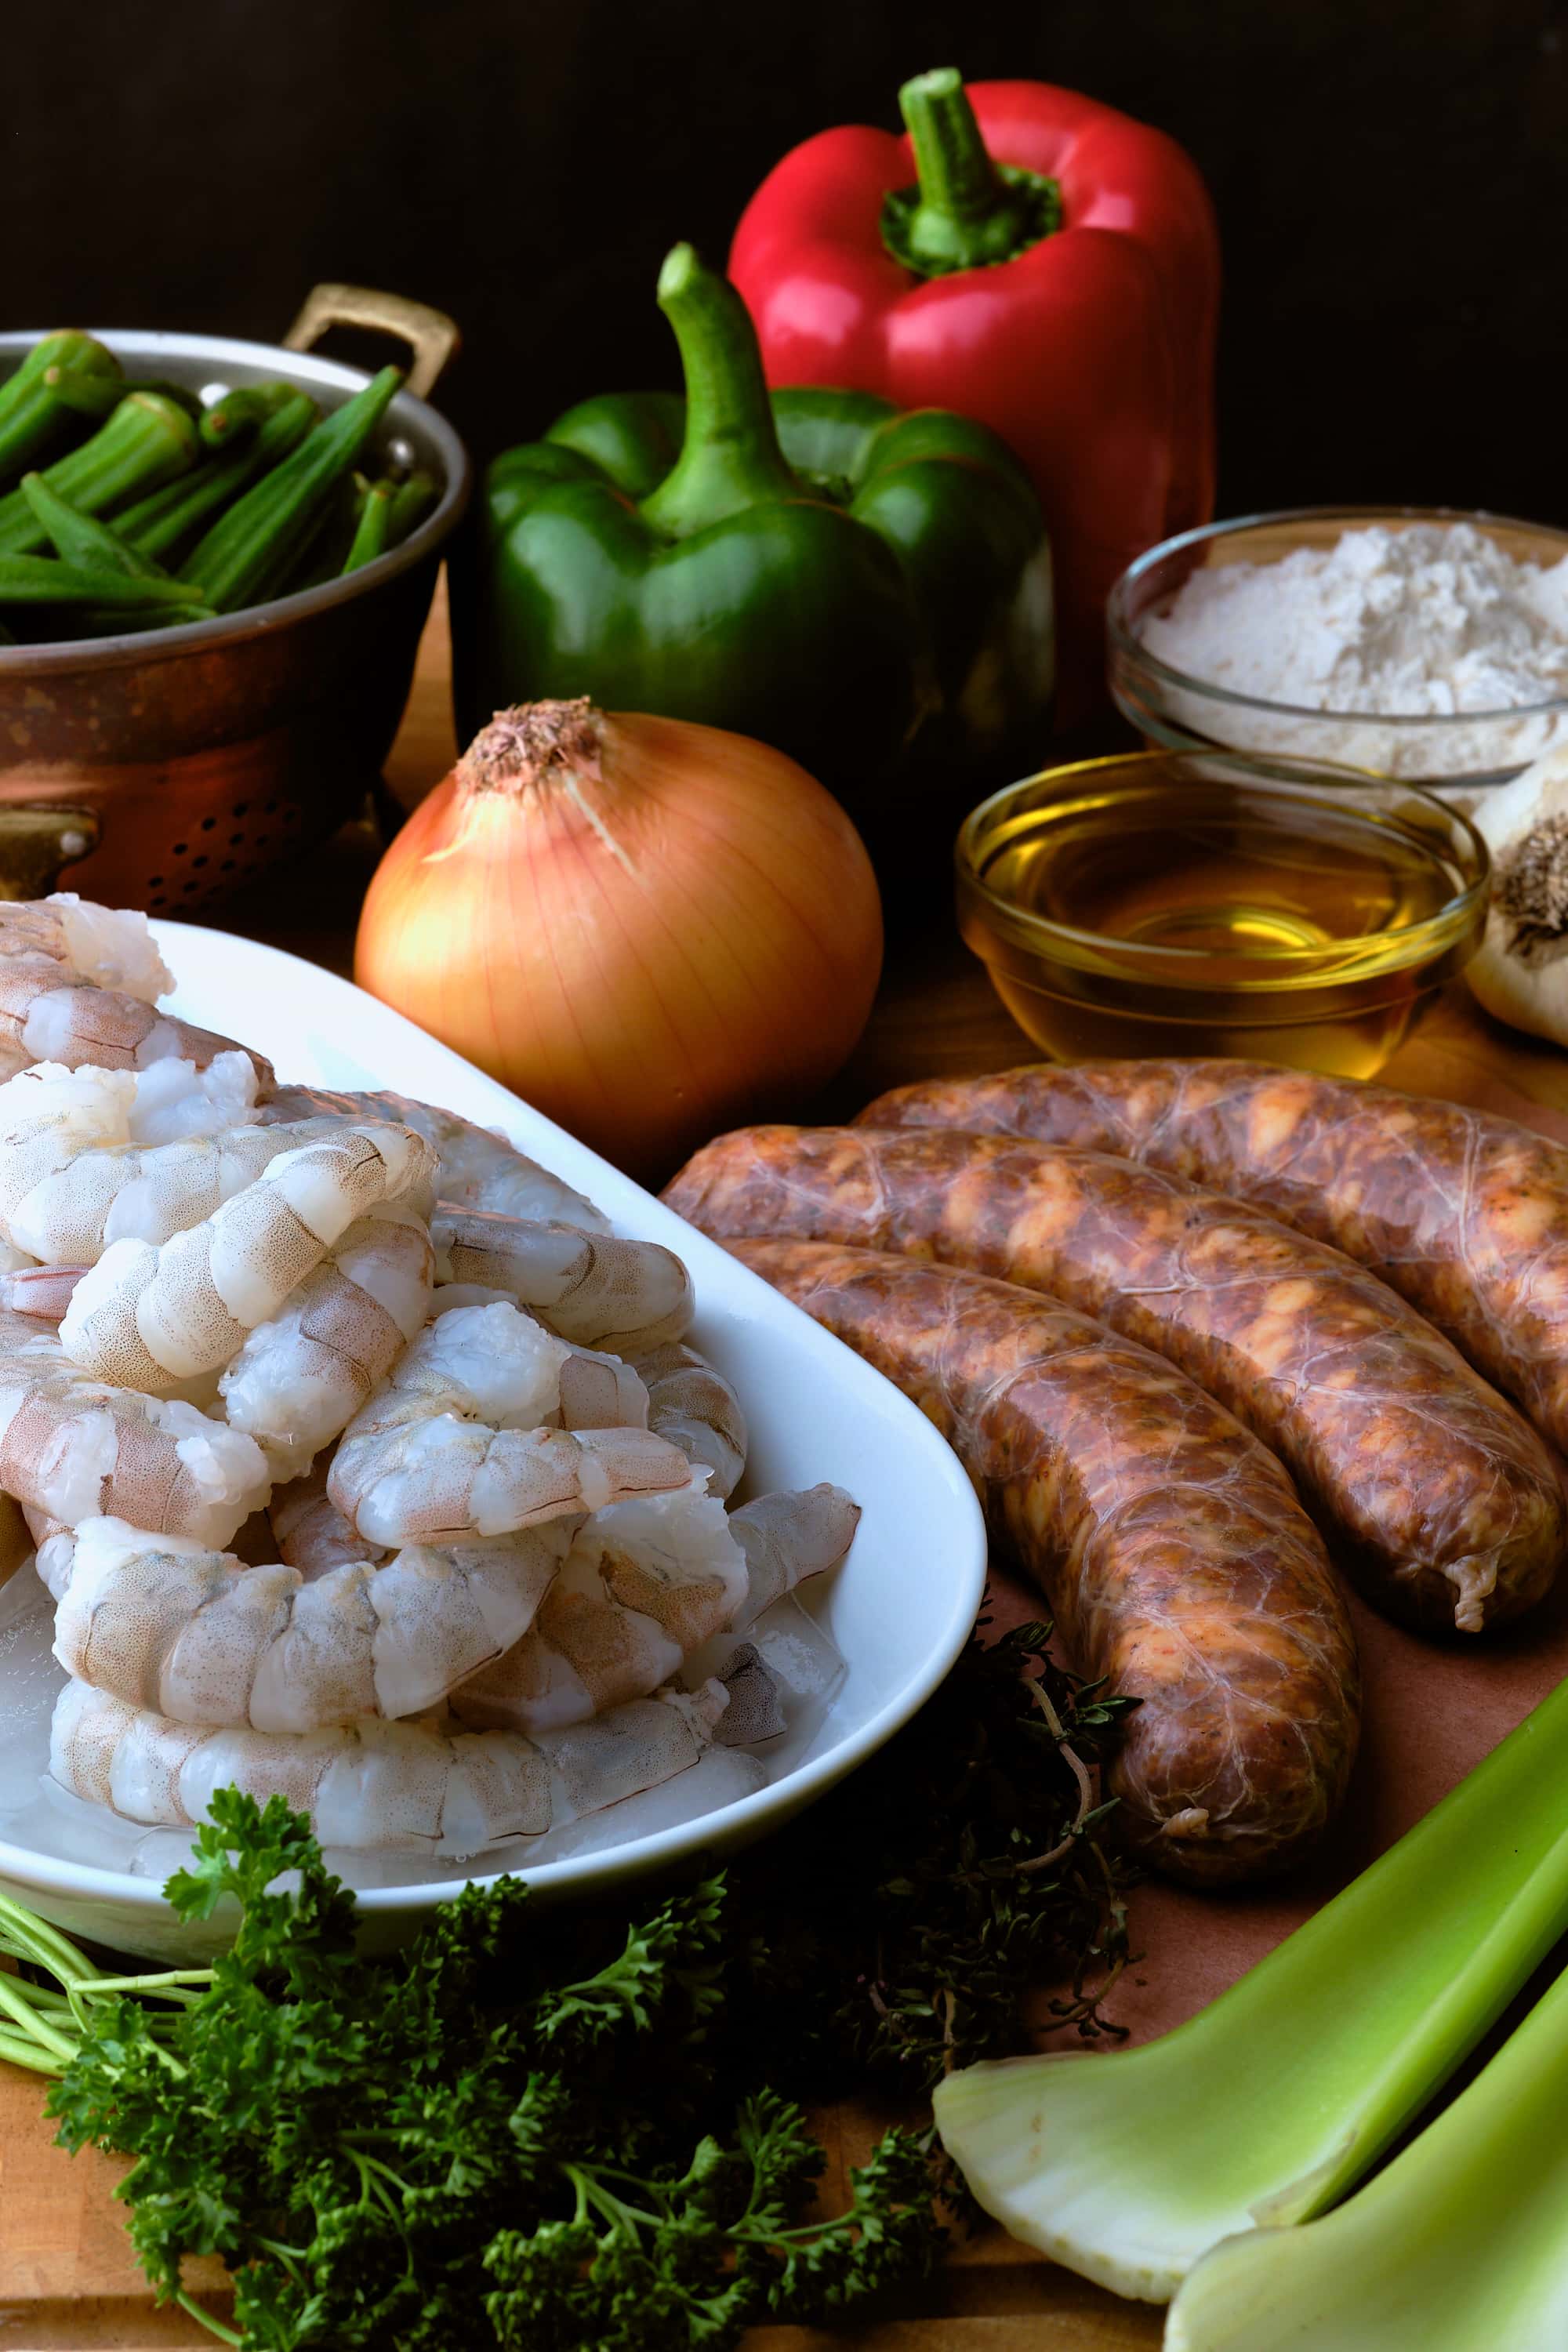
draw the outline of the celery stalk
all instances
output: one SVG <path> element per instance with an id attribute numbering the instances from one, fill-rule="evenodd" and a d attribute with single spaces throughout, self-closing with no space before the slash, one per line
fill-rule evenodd
<path id="1" fill-rule="evenodd" d="M 1564 1683 L 1408 1834 L 1206 2010 L 1161 2040 L 1133 2051 L 1045 2056 L 977 2065 L 949 2076 L 934 2096 L 938 2129 L 980 2203 L 1020 2239 L 1125 2296 L 1168 2301 L 1195 2262 L 1222 2239 L 1256 2225 L 1305 2221 L 1342 2196 L 1455 2068 L 1568 1926 L 1568 1683 Z"/>
<path id="2" fill-rule="evenodd" d="M 1337 2210 L 1302 2229 L 1264 2228 L 1227 2240 L 1197 2265 L 1181 2289 L 1167 2318 L 1164 2352 L 1471 2352 L 1487 2346 L 1511 2352 L 1563 2352 L 1568 2334 L 1568 1978 L 1562 1975 L 1478 2078 L 1375 2179 Z"/>

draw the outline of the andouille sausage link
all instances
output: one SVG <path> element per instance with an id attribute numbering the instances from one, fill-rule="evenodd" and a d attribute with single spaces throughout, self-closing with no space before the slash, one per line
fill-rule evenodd
<path id="1" fill-rule="evenodd" d="M 1145 1061 L 1027 1066 L 988 1076 L 910 1086 L 879 1098 L 859 1118 L 871 1127 L 936 1126 L 1008 1133 L 1133 1158 L 1250 1202 L 1373 1268 L 1513 1398 L 1558 1448 L 1568 1452 L 1568 1151 L 1517 1123 L 1451 1103 L 1405 1096 L 1387 1088 L 1250 1061 Z"/>
<path id="2" fill-rule="evenodd" d="M 1354 1633 L 1321 1541 L 1276 1458 L 1210 1397 L 1167 1362 L 1080 1316 L 1001 1282 L 945 1266 L 826 1244 L 731 1240 L 733 1252 L 911 1396 L 957 1451 L 979 1492 L 993 1536 L 1034 1577 L 1079 1670 L 1139 1699 L 1108 1780 L 1129 1833 L 1164 1874 L 1208 1885 L 1264 1875 L 1300 1858 L 1339 1808 L 1356 1746 L 1360 1701 Z"/>
<path id="3" fill-rule="evenodd" d="M 1102 1154 L 942 1129 L 746 1129 L 705 1147 L 668 1187 L 670 1203 L 707 1232 L 825 1239 L 938 1258 L 1048 1293 L 1175 1361 L 1280 1454 L 1336 1550 L 1376 1605 L 1408 1623 L 1474 1632 L 1518 1615 L 1548 1589 L 1565 1545 L 1564 1507 L 1552 1464 L 1532 1430 L 1429 1325 L 1362 1266 L 1261 1213 L 1163 1172 Z"/>

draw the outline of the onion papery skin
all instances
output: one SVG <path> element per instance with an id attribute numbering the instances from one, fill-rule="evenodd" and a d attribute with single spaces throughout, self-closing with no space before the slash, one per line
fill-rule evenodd
<path id="1" fill-rule="evenodd" d="M 843 1065 L 866 1024 L 880 971 L 883 930 L 875 877 L 859 837 L 837 802 L 792 761 L 753 740 L 661 716 L 604 713 L 580 702 L 529 705 L 499 716 L 395 838 L 371 884 L 356 940 L 355 980 L 633 1175 L 656 1182 L 722 1127 L 794 1112 Z"/>

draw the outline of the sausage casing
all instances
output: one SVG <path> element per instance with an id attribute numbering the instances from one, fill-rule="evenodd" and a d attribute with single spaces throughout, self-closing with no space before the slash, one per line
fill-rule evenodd
<path id="1" fill-rule="evenodd" d="M 1202 1390 L 1166 1362 L 1074 1312 L 963 1270 L 829 1244 L 735 1240 L 734 1252 L 911 1396 L 957 1451 L 979 1492 L 992 1533 L 1040 1585 L 1067 1650 L 1081 1672 L 1140 1699 L 1108 1780 L 1130 1833 L 1165 1874 L 1204 1884 L 1257 1876 L 1284 1866 L 1309 1848 L 1339 1806 L 1356 1746 L 1359 1685 L 1352 1627 L 1321 1540 L 1276 1459 Z"/>
<path id="2" fill-rule="evenodd" d="M 879 1098 L 860 1118 L 868 1126 L 941 1126 L 1014 1134 L 1134 1158 L 1248 1201 L 1374 1269 L 1514 1399 L 1558 1449 L 1568 1451 L 1568 1151 L 1515 1122 L 1450 1103 L 1258 1062 L 1152 1060 L 1025 1067 L 987 1076 L 907 1087 Z"/>
<path id="3" fill-rule="evenodd" d="M 671 1204 L 710 1232 L 821 1238 L 934 1257 L 1050 1293 L 1175 1361 L 1282 1456 L 1321 1526 L 1373 1603 L 1406 1622 L 1473 1632 L 1520 1614 L 1548 1589 L 1564 1546 L 1564 1510 L 1553 1467 L 1532 1430 L 1429 1325 L 1361 1265 L 1248 1207 L 1131 1161 L 1005 1137 L 928 1129 L 855 1129 L 755 1128 L 719 1140 L 697 1155 L 668 1189 Z"/>

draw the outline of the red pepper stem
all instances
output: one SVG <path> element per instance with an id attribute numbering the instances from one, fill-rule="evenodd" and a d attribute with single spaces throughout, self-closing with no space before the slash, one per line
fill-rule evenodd
<path id="1" fill-rule="evenodd" d="M 913 151 L 921 205 L 955 223 L 973 224 L 985 219 L 1002 197 L 1002 188 L 958 69 L 945 67 L 912 79 L 900 89 L 900 105 Z"/>
<path id="2" fill-rule="evenodd" d="M 689 245 L 679 245 L 668 256 L 659 275 L 658 299 L 677 336 L 685 376 L 687 401 L 685 431 L 680 455 L 667 478 L 641 503 L 640 512 L 651 528 L 672 538 L 682 538 L 765 501 L 810 496 L 788 465 L 780 447 L 754 328 L 741 295 L 724 278 L 706 267 Z"/>
<path id="3" fill-rule="evenodd" d="M 945 67 L 916 77 L 900 89 L 900 103 L 913 151 L 918 184 L 911 189 L 890 192 L 885 201 L 881 226 L 884 243 L 895 259 L 920 276 L 929 277 L 1005 262 L 1052 233 L 1062 223 L 1059 187 L 1045 175 L 994 162 L 958 69 Z"/>

